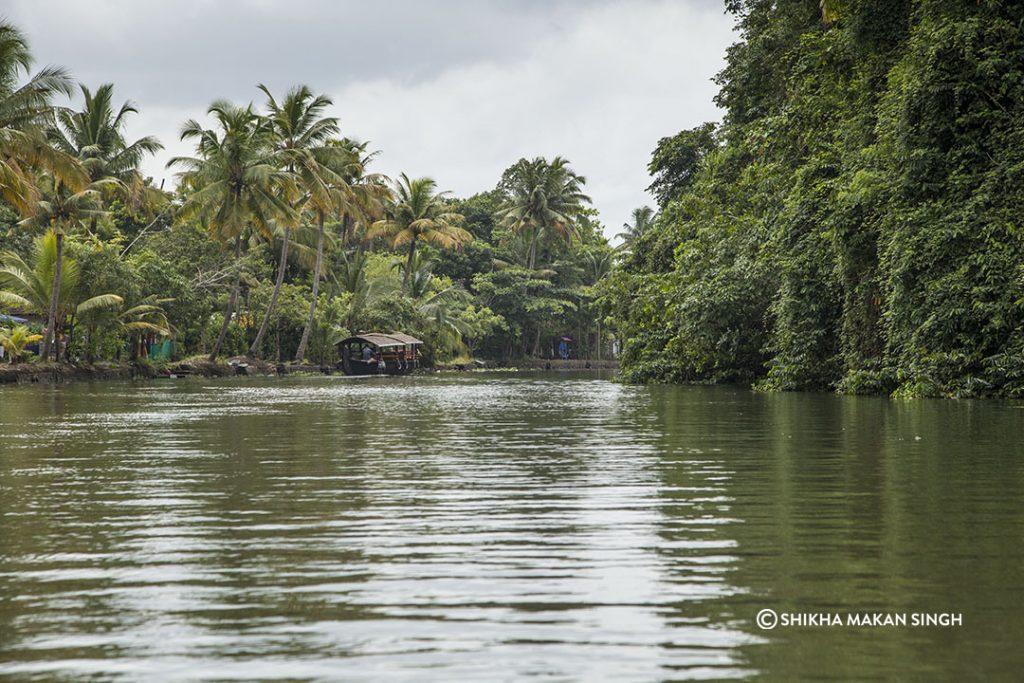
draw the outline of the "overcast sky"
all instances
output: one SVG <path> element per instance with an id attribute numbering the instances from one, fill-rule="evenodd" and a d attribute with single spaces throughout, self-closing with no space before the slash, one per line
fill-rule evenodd
<path id="1" fill-rule="evenodd" d="M 183 120 L 200 117 L 214 98 L 263 103 L 255 84 L 266 83 L 276 94 L 299 82 L 331 96 L 345 135 L 366 141 L 382 152 L 374 170 L 391 175 L 430 176 L 460 197 L 493 188 L 503 169 L 522 157 L 563 155 L 582 175 L 610 236 L 618 232 L 634 207 L 653 203 L 647 192 L 646 164 L 657 139 L 721 116 L 712 101 L 716 88 L 710 79 L 722 68 L 725 48 L 736 39 L 721 0 L 173 0 L 6 0 L 0 12 L 28 35 L 37 64 L 60 64 L 91 88 L 113 81 L 116 100 L 133 99 L 140 111 L 128 125 L 133 137 L 154 133 L 166 147 L 165 152 L 145 164 L 145 172 L 173 184 L 173 172 L 164 169 L 167 158 L 192 151 L 177 138 Z"/>

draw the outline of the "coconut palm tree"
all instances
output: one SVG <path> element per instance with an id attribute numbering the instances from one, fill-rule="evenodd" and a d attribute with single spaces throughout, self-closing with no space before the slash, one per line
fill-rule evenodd
<path id="1" fill-rule="evenodd" d="M 467 303 L 472 297 L 461 284 L 457 283 L 435 292 L 425 291 L 416 302 L 416 309 L 418 313 L 438 327 L 459 335 L 472 332 L 464 320 L 452 315 L 455 305 Z"/>
<path id="2" fill-rule="evenodd" d="M 340 140 L 332 140 L 331 144 L 345 148 L 355 162 L 347 166 L 343 174 L 352 193 L 352 201 L 344 208 L 352 210 L 341 211 L 342 243 L 347 245 L 354 241 L 359 228 L 367 228 L 369 223 L 383 217 L 385 203 L 391 196 L 390 181 L 386 176 L 376 173 L 367 173 L 366 169 L 379 154 L 379 150 L 368 151 L 369 141 L 361 142 L 347 137 Z"/>
<path id="3" fill-rule="evenodd" d="M 335 211 L 340 220 L 342 244 L 350 243 L 360 226 L 365 226 L 384 215 L 384 202 L 392 196 L 385 176 L 364 172 L 378 152 L 367 152 L 368 143 L 344 138 L 329 141 L 328 145 L 335 148 L 338 155 L 331 164 L 344 183 L 335 186 Z M 313 289 L 308 316 L 296 355 L 296 360 L 301 361 L 304 357 L 309 335 L 313 327 L 318 298 L 323 248 L 318 237 L 317 257 L 313 280 Z M 317 208 L 315 212 L 321 238 L 325 211 Z M 357 311 L 365 297 L 357 293 L 350 310 Z M 361 259 L 360 268 L 365 261 L 361 245 L 358 250 Z"/>
<path id="4" fill-rule="evenodd" d="M 421 241 L 443 248 L 457 249 L 473 240 L 473 235 L 460 226 L 465 220 L 461 214 L 449 211 L 445 199 L 449 192 L 438 192 L 436 182 L 428 176 L 410 180 L 404 172 L 394 186 L 394 199 L 389 202 L 386 208 L 386 217 L 375 222 L 367 235 L 373 237 L 386 237 L 397 248 L 408 245 L 407 261 L 403 274 L 401 291 L 403 295 L 408 291 L 409 282 L 415 260 L 417 243 Z"/>
<path id="5" fill-rule="evenodd" d="M 261 346 L 282 286 L 287 262 L 291 231 L 296 228 L 303 211 L 308 208 L 317 212 L 319 233 L 314 282 L 314 292 L 317 287 L 323 250 L 323 216 L 334 209 L 339 191 L 343 191 L 345 181 L 334 169 L 340 165 L 338 150 L 327 143 L 339 130 L 336 118 L 322 115 L 333 102 L 325 95 L 315 96 L 310 88 L 304 85 L 293 87 L 279 103 L 263 84 L 258 87 L 267 97 L 267 121 L 272 134 L 272 143 L 278 163 L 296 178 L 296 196 L 290 198 L 294 207 L 295 224 L 282 223 L 282 244 L 275 286 L 255 339 L 250 348 L 250 354 L 256 354 Z"/>
<path id="6" fill-rule="evenodd" d="M 62 188 L 76 200 L 88 181 L 87 173 L 74 158 L 50 146 L 46 136 L 47 125 L 53 118 L 52 97 L 57 94 L 70 94 L 72 83 L 65 70 L 55 67 L 46 67 L 21 84 L 21 77 L 29 73 L 33 61 L 24 35 L 9 24 L 0 22 L 0 195 L 24 217 L 32 217 L 43 205 L 35 176 L 38 171 L 47 171 L 54 187 Z M 59 303 L 55 299 L 50 303 L 47 329 L 45 334 L 44 349 L 47 355 L 54 332 L 54 315 Z M 51 290 L 56 298 L 61 289 L 60 241 L 58 237 L 58 258 Z M 54 223 L 59 236 L 63 226 Z"/>
<path id="7" fill-rule="evenodd" d="M 360 247 L 350 252 L 344 251 L 340 254 L 339 263 L 336 267 L 334 272 L 336 284 L 339 290 L 351 293 L 356 297 L 365 296 L 369 288 L 365 270 L 368 258 L 366 251 Z"/>
<path id="8" fill-rule="evenodd" d="M 129 337 L 132 360 L 139 358 L 143 348 L 143 341 L 148 333 L 167 337 L 171 332 L 171 326 L 167 318 L 163 305 L 175 301 L 171 298 L 161 298 L 156 295 L 150 295 L 140 300 L 134 305 L 124 308 L 117 314 L 117 324 L 119 329 Z"/>
<path id="9" fill-rule="evenodd" d="M 115 111 L 113 103 L 113 84 L 103 84 L 94 93 L 84 85 L 79 85 L 83 98 L 83 108 L 79 111 L 63 108 L 57 110 L 55 125 L 49 131 L 50 140 L 58 150 L 79 160 L 93 182 L 106 179 L 116 180 L 113 190 L 130 204 L 140 204 L 145 198 L 147 189 L 138 170 L 143 158 L 164 148 L 155 137 L 146 136 L 130 143 L 125 139 L 124 130 L 128 115 L 138 111 L 132 102 L 126 101 Z M 150 188 L 149 199 L 161 200 L 158 192 Z M 90 228 L 95 233 L 95 217 Z"/>
<path id="10" fill-rule="evenodd" d="M 22 77 L 30 73 L 33 60 L 24 35 L 10 24 L 0 21 L 0 195 L 23 216 L 29 216 L 35 211 L 38 194 L 34 176 L 37 171 L 46 171 L 73 191 L 78 191 L 87 183 L 88 177 L 76 160 L 49 145 L 46 138 L 46 128 L 53 115 L 51 100 L 55 94 L 70 94 L 73 82 L 62 68 L 45 67 L 21 83 Z"/>
<path id="11" fill-rule="evenodd" d="M 274 137 L 272 127 L 249 106 L 241 107 L 219 99 L 207 111 L 216 120 L 216 128 L 207 129 L 195 120 L 188 120 L 182 128 L 181 140 L 195 140 L 197 157 L 174 157 L 167 164 L 184 169 L 178 174 L 185 195 L 180 214 L 184 218 L 195 218 L 203 223 L 215 238 L 225 243 L 234 242 L 236 270 L 220 332 L 211 352 L 210 361 L 215 360 L 223 343 L 238 297 L 242 273 L 237 263 L 245 233 L 252 228 L 268 234 L 274 222 L 291 225 L 296 222 L 296 211 L 287 199 L 296 193 L 291 174 L 281 167 L 274 148 Z"/>
<path id="12" fill-rule="evenodd" d="M 369 216 L 377 215 L 378 205 L 373 203 L 373 195 L 364 181 L 354 185 L 354 181 L 364 179 L 364 169 L 357 150 L 343 141 L 329 141 L 325 147 L 315 151 L 303 170 L 299 171 L 301 186 L 307 190 L 306 210 L 315 214 L 318 231 L 318 236 L 315 265 L 312 282 L 312 293 L 309 312 L 295 357 L 296 361 L 301 362 L 304 358 L 311 330 L 314 323 L 322 270 L 325 216 L 332 211 L 340 215 L 343 225 L 352 222 L 365 222 Z M 318 167 L 326 172 L 318 172 Z"/>
<path id="13" fill-rule="evenodd" d="M 541 156 L 532 160 L 522 159 L 505 172 L 501 184 L 508 196 L 498 214 L 506 225 L 516 234 L 525 235 L 528 243 L 527 252 L 527 268 L 533 271 L 536 267 L 537 253 L 541 241 L 557 235 L 569 243 L 575 234 L 575 218 L 591 199 L 581 191 L 586 179 L 570 170 L 568 160 L 556 156 L 550 163 Z"/>
<path id="14" fill-rule="evenodd" d="M 624 230 L 615 236 L 623 240 L 619 248 L 622 252 L 630 250 L 637 240 L 653 225 L 655 213 L 650 207 L 644 206 L 632 210 L 632 223 L 623 223 Z"/>
<path id="15" fill-rule="evenodd" d="M 433 269 L 437 264 L 437 260 L 426 257 L 419 251 L 411 263 L 407 261 L 397 261 L 393 264 L 393 268 L 401 273 L 403 281 L 408 281 L 408 294 L 415 299 L 421 299 L 429 290 L 434 278 Z M 411 270 L 406 273 L 407 268 Z"/>
<path id="16" fill-rule="evenodd" d="M 84 189 L 74 191 L 52 175 L 43 175 L 37 183 L 39 189 L 34 214 L 21 222 L 25 224 L 49 228 L 54 237 L 55 265 L 46 325 L 42 353 L 43 358 L 49 358 L 62 319 L 59 315 L 60 299 L 64 291 L 61 280 L 64 276 L 64 235 L 73 228 L 104 214 L 101 198 L 103 192 L 118 181 L 111 179 L 104 179 L 90 183 Z"/>
<path id="17" fill-rule="evenodd" d="M 48 338 L 56 336 L 57 330 L 62 329 L 68 316 L 80 316 L 99 309 L 117 306 L 122 303 L 122 298 L 114 294 L 103 294 L 81 301 L 79 293 L 79 270 L 77 262 L 59 252 L 59 233 L 53 229 L 36 240 L 31 261 L 27 262 L 14 252 L 5 253 L 0 260 L 0 304 L 28 312 L 39 314 L 49 310 L 54 320 L 44 333 L 44 347 L 42 357 L 48 358 Z M 51 291 L 55 282 L 59 284 L 60 292 Z M 53 301 L 59 302 L 55 313 L 51 308 Z M 61 278 L 53 275 L 59 270 L 63 272 Z"/>

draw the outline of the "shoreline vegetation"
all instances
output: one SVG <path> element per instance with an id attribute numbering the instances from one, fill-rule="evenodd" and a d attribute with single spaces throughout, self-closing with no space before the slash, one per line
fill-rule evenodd
<path id="1" fill-rule="evenodd" d="M 610 319 L 624 347 L 621 356 L 625 381 L 737 383 L 768 391 L 831 391 L 911 397 L 1024 397 L 1024 92 L 1024 3 L 993 0 L 809 0 L 805 1 L 729 0 L 725 6 L 737 19 L 738 36 L 717 79 L 723 118 L 660 140 L 650 164 L 658 210 L 640 214 L 626 237 L 630 250 L 607 284 Z"/>
<path id="2" fill-rule="evenodd" d="M 658 140 L 649 164 L 656 207 L 638 207 L 613 248 L 586 191 L 586 178 L 559 156 L 515 160 L 490 189 L 466 198 L 452 196 L 428 176 L 386 177 L 374 171 L 379 151 L 328 115 L 332 100 L 301 84 L 277 95 L 260 84 L 257 104 L 214 101 L 202 119 L 183 122 L 180 138 L 194 144 L 194 155 L 170 160 L 178 185 L 167 191 L 139 173 L 140 161 L 161 147 L 152 137 L 125 140 L 124 120 L 139 113 L 129 101 L 117 106 L 112 85 L 79 86 L 59 67 L 32 72 L 29 47 L 16 27 L 0 24 L 0 317 L 0 340 L 11 359 L 37 355 L 58 362 L 171 362 L 192 356 L 333 367 L 337 341 L 362 330 L 401 330 L 425 341 L 424 366 L 545 364 L 561 357 L 620 360 L 622 381 L 638 383 L 730 383 L 762 390 L 957 398 L 1024 397 L 1024 55 L 1024 5 L 996 0 L 805 0 L 725 0 L 740 35 L 716 78 L 723 117 Z M 59 104 L 77 91 L 81 109 Z"/>
<path id="3" fill-rule="evenodd" d="M 182 122 L 180 138 L 194 147 L 191 155 L 170 159 L 177 187 L 158 187 L 140 172 L 140 162 L 163 147 L 154 137 L 125 138 L 125 121 L 141 114 L 130 100 L 119 104 L 113 84 L 76 84 L 62 67 L 32 70 L 33 56 L 22 32 L 0 21 L 0 318 L 1 374 L 12 378 L 150 376 L 152 366 L 214 376 L 228 372 L 225 359 L 245 358 L 233 367 L 271 374 L 291 368 L 335 368 L 338 342 L 354 333 L 376 330 L 401 331 L 424 340 L 424 366 L 521 365 L 561 358 L 612 357 L 614 340 L 603 320 L 599 286 L 613 266 L 615 253 L 584 189 L 586 181 L 563 157 L 521 159 L 511 164 L 490 188 L 469 197 L 454 197 L 429 176 L 386 177 L 374 170 L 379 150 L 353 136 L 330 114 L 332 99 L 301 84 L 279 94 L 259 84 L 252 103 L 213 101 L 203 117 Z"/>

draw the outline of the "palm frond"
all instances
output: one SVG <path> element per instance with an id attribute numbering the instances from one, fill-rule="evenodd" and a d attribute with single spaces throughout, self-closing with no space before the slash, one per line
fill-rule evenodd
<path id="1" fill-rule="evenodd" d="M 100 309 L 117 307 L 123 303 L 123 298 L 114 294 L 102 294 L 90 298 L 82 302 L 78 305 L 76 310 L 79 315 Z"/>

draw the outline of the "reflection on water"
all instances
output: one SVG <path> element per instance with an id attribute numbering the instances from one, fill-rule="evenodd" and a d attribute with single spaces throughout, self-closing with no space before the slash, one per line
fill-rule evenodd
<path id="1" fill-rule="evenodd" d="M 0 677 L 16 680 L 604 680 L 891 680 L 1015 680 L 1024 661 L 1019 653 L 1024 630 L 1024 463 L 1021 439 L 1024 411 L 1008 403 L 907 402 L 815 395 L 762 395 L 729 388 L 619 386 L 595 376 L 547 374 L 352 380 L 343 378 L 25 387 L 0 389 Z M 822 628 L 757 629 L 753 616 L 763 607 L 790 612 L 963 612 L 964 627 L 916 629 Z"/>

